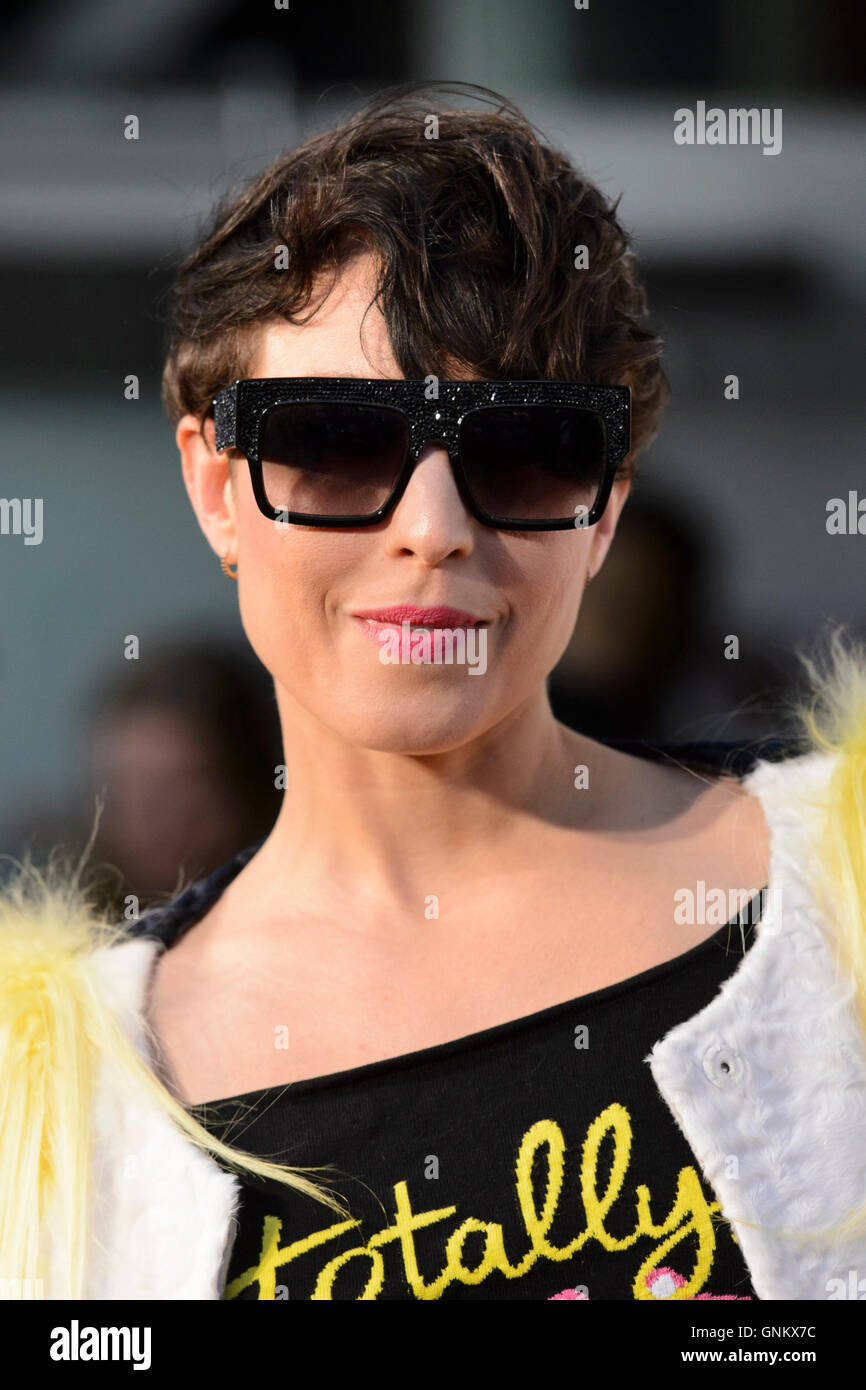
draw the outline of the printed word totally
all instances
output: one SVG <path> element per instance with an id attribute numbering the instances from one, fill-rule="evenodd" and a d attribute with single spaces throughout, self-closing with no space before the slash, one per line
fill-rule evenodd
<path id="1" fill-rule="evenodd" d="M 681 145 L 763 144 L 763 155 L 776 155 L 782 150 L 782 109 L 733 108 L 726 111 L 720 108 L 707 109 L 704 101 L 698 100 L 694 113 L 690 108 L 679 108 L 674 114 L 675 127 L 674 142 Z"/>
<path id="2" fill-rule="evenodd" d="M 257 1282 L 260 1301 L 276 1299 L 276 1271 L 306 1256 L 326 1256 L 316 1276 L 311 1301 L 332 1300 L 340 1269 L 354 1261 L 369 1274 L 358 1301 L 377 1300 L 385 1284 L 385 1254 L 402 1263 L 403 1277 L 416 1300 L 437 1300 L 453 1281 L 475 1286 L 498 1274 L 509 1280 L 520 1279 L 541 1260 L 559 1264 L 573 1260 L 591 1240 L 604 1252 L 617 1252 L 636 1246 L 632 1295 L 637 1300 L 653 1301 L 660 1295 L 646 1281 L 674 1252 L 694 1262 L 691 1273 L 666 1291 L 671 1300 L 693 1299 L 709 1277 L 716 1248 L 715 1215 L 721 1203 L 707 1200 L 695 1167 L 685 1166 L 678 1172 L 676 1192 L 669 1211 L 660 1211 L 645 1183 L 627 1184 L 633 1137 L 630 1114 L 623 1104 L 614 1101 L 589 1124 L 579 1166 L 584 1228 L 563 1245 L 555 1244 L 550 1236 L 564 1183 L 566 1144 L 562 1131 L 554 1119 L 539 1119 L 523 1134 L 516 1162 L 516 1202 L 521 1214 L 524 1236 L 523 1250 L 507 1250 L 501 1224 L 469 1215 L 454 1230 L 449 1223 L 457 1214 L 456 1206 L 414 1211 L 406 1180 L 393 1183 L 395 1218 L 362 1244 L 327 1259 L 327 1244 L 361 1225 L 359 1219 L 336 1223 L 281 1245 L 282 1220 L 272 1215 L 264 1218 L 259 1262 L 231 1281 L 223 1296 L 229 1300 Z M 436 1278 L 425 1279 L 420 1272 L 413 1232 L 441 1224 L 444 1264 Z M 615 1236 L 605 1225 L 611 1209 L 620 1197 L 635 1216 L 632 1232 Z M 464 1244 L 475 1232 L 484 1234 L 484 1251 L 480 1261 L 469 1267 L 464 1258 Z M 543 1180 L 536 1189 L 532 1172 L 543 1164 Z M 540 1211 L 533 1193 L 545 1193 Z"/>

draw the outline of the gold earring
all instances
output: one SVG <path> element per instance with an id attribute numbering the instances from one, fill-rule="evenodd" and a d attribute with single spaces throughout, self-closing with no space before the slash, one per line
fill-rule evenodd
<path id="1" fill-rule="evenodd" d="M 237 578 L 237 572 L 238 568 L 236 563 L 234 571 L 231 570 L 226 556 L 221 556 L 221 567 L 225 575 L 230 578 L 235 579 Z"/>

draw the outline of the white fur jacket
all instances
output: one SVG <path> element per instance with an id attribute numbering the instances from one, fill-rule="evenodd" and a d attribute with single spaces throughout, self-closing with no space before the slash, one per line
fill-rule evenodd
<path id="1" fill-rule="evenodd" d="M 820 909 L 807 874 L 819 830 L 811 795 L 825 785 L 837 753 L 813 752 L 779 761 L 758 761 L 743 780 L 746 788 L 761 799 L 771 834 L 769 889 L 754 943 L 710 1004 L 658 1040 L 646 1060 L 659 1092 L 675 1117 L 736 1234 L 759 1299 L 819 1300 L 866 1296 L 866 1222 L 851 1236 L 799 1240 L 796 1233 L 821 1231 L 866 1206 L 866 1035 L 859 1020 L 852 974 L 841 964 L 835 924 Z M 150 1097 L 104 1065 L 94 1107 L 94 1165 L 90 1215 L 97 1253 L 88 1257 L 84 1295 L 87 1299 L 220 1299 L 223 1290 L 239 1197 L 239 1181 L 186 1138 Z M 95 985 L 107 993 L 138 1051 L 152 1065 L 143 1025 L 149 982 L 162 942 L 146 936 L 94 951 L 87 962 Z M 59 1270 L 62 1246 L 55 1227 L 48 1240 Z M 48 1278 L 47 1298 L 63 1296 Z"/>

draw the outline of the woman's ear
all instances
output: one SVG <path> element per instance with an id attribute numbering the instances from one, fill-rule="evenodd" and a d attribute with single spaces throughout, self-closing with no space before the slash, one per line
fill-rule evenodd
<path id="1" fill-rule="evenodd" d="M 606 508 L 601 518 L 592 529 L 592 541 L 588 559 L 587 572 L 594 577 L 601 567 L 613 538 L 618 521 L 631 487 L 631 478 L 614 482 Z"/>
<path id="2" fill-rule="evenodd" d="M 178 422 L 175 438 L 180 453 L 185 486 L 200 526 L 215 552 L 233 564 L 237 557 L 237 527 L 228 451 L 217 452 L 215 448 L 214 421 L 210 418 L 205 419 L 202 431 L 198 418 L 188 413 Z"/>

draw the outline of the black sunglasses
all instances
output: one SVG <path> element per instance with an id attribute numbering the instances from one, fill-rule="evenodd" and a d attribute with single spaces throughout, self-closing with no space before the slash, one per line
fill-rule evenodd
<path id="1" fill-rule="evenodd" d="M 602 517 L 619 467 L 630 448 L 630 388 L 556 381 L 470 381 L 441 379 L 267 378 L 238 380 L 213 399 L 216 450 L 235 449 L 247 458 L 256 503 L 268 519 L 307 526 L 356 527 L 377 524 L 389 514 L 404 492 L 423 446 L 430 441 L 440 443 L 448 452 L 459 494 L 468 512 L 484 526 L 509 530 L 551 530 L 590 526 Z"/>

